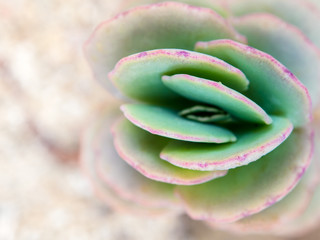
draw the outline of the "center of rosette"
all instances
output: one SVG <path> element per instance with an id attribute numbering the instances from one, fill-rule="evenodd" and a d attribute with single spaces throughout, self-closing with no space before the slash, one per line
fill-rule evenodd
<path id="1" fill-rule="evenodd" d="M 179 115 L 188 119 L 200 122 L 207 123 L 220 123 L 227 122 L 232 119 L 230 115 L 230 114 L 223 110 L 213 106 L 195 105 L 196 106 L 189 107 L 185 109 L 184 109 L 178 113 Z"/>

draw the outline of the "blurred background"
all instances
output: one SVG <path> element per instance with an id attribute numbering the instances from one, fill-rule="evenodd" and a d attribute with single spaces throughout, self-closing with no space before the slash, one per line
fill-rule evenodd
<path id="1" fill-rule="evenodd" d="M 72 0 L 12 0 L 8 1 L 0 0 L 0 159 L 0 240 L 23 239 L 33 240 L 40 239 L 104 239 L 109 240 L 161 239 L 184 240 L 207 239 L 230 239 L 237 237 L 211 230 L 200 223 L 189 220 L 185 215 L 176 218 L 137 216 L 115 212 L 95 196 L 87 179 L 78 165 L 79 140 L 84 129 L 95 115 L 112 104 L 111 98 L 95 81 L 82 53 L 82 45 L 97 24 L 115 14 L 121 6 L 121 1 L 105 0 L 80 1 Z M 320 239 L 320 233 L 314 232 L 300 239 Z M 268 237 L 255 237 L 237 236 L 238 239 L 281 239 Z"/>

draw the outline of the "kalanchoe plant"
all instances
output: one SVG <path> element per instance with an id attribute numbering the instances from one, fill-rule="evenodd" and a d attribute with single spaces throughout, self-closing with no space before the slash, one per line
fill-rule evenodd
<path id="1" fill-rule="evenodd" d="M 195 1 L 188 0 L 176 2 L 146 1 L 131 1 L 131 4 L 154 3 L 133 8 L 99 25 L 85 45 L 85 53 L 97 79 L 103 83 L 111 93 L 121 97 L 123 102 L 118 109 L 110 110 L 88 131 L 83 144 L 83 162 L 100 195 L 116 207 L 129 210 L 157 213 L 170 211 L 178 213 L 185 212 L 193 219 L 202 220 L 214 227 L 235 231 L 260 233 L 272 231 L 276 234 L 296 233 L 310 227 L 320 215 L 320 208 L 316 200 L 320 198 L 320 189 L 316 188 L 318 180 L 319 160 L 319 118 L 315 114 L 320 92 L 320 30 L 317 24 L 320 20 L 320 13 L 312 3 L 305 0 L 261 0 Z"/>

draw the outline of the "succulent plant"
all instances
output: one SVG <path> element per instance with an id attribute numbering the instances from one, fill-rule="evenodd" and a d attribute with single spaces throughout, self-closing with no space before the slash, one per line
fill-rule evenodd
<path id="1" fill-rule="evenodd" d="M 107 106 L 107 110 L 88 131 L 84 139 L 82 157 L 84 165 L 99 194 L 114 206 L 122 209 L 151 213 L 173 212 L 178 214 L 185 212 L 193 219 L 202 220 L 212 226 L 233 231 L 261 233 L 272 231 L 276 234 L 296 233 L 310 227 L 320 215 L 320 210 L 316 203 L 320 196 L 317 173 L 319 169 L 319 117 L 316 113 L 319 101 L 320 59 L 320 29 L 315 24 L 320 21 L 320 13 L 311 2 L 303 0 L 273 0 L 183 1 L 169 2 L 140 0 L 129 2 L 133 5 L 152 3 L 133 8 L 99 25 L 85 45 L 85 53 L 96 77 L 111 93 L 122 99 L 120 107 Z"/>

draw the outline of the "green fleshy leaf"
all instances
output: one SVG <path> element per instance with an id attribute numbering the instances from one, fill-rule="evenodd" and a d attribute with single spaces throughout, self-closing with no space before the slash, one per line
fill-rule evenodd
<path id="1" fill-rule="evenodd" d="M 271 56 L 254 48 L 229 40 L 215 40 L 217 41 L 205 42 L 199 42 L 196 46 L 196 51 L 212 55 L 222 59 L 239 68 L 245 73 L 250 82 L 250 86 L 246 95 L 262 107 L 267 113 L 277 115 L 283 115 L 290 119 L 294 126 L 302 126 L 311 120 L 311 100 L 308 91 L 302 83 L 286 68 L 279 62 Z"/>
<path id="2" fill-rule="evenodd" d="M 241 167 L 230 170 L 226 176 L 203 184 L 192 186 L 177 186 L 176 191 L 189 215 L 194 219 L 211 221 L 216 222 L 233 222 L 261 211 L 269 207 L 280 200 L 290 192 L 297 184 L 309 165 L 312 155 L 313 141 L 312 134 L 306 130 L 295 130 L 287 140 L 273 151 L 259 160 L 244 167 Z"/>
<path id="3" fill-rule="evenodd" d="M 233 223 L 220 225 L 213 224 L 213 226 L 219 228 L 240 233 L 261 234 L 269 234 L 273 232 L 277 232 L 277 230 L 281 230 L 281 228 L 294 219 L 300 216 L 306 209 L 311 199 L 319 177 L 318 178 L 319 164 L 320 162 L 318 158 L 320 156 L 314 156 L 313 160 L 309 168 L 302 178 L 298 185 L 285 197 L 280 201 L 276 203 L 270 207 L 258 213 L 248 217 L 242 219 Z"/>
<path id="4" fill-rule="evenodd" d="M 214 0 L 216 1 L 208 0 L 175 0 L 175 2 L 179 2 L 192 5 L 193 6 L 209 8 L 220 14 L 222 16 L 227 16 L 227 10 L 225 9 L 224 2 L 222 2 L 226 0 Z M 126 0 L 125 5 L 125 7 L 128 8 L 139 6 L 141 5 L 154 3 L 167 2 L 166 0 L 132 0 L 128 2 Z"/>
<path id="5" fill-rule="evenodd" d="M 320 218 L 320 187 L 319 182 L 320 178 L 319 174 L 320 168 L 320 120 L 318 115 L 312 123 L 312 126 L 315 131 L 315 143 L 314 152 L 313 163 L 308 171 L 312 171 L 316 173 L 316 178 L 314 181 L 316 188 L 314 192 L 310 203 L 309 203 L 307 208 L 298 218 L 294 219 L 288 223 L 278 227 L 276 230 L 276 234 L 281 235 L 291 236 L 295 237 L 304 235 L 311 230 L 317 228 Z"/>
<path id="6" fill-rule="evenodd" d="M 315 191 L 311 200 L 307 208 L 302 215 L 292 221 L 288 223 L 283 225 L 276 233 L 277 235 L 281 235 L 295 237 L 302 236 L 314 229 L 318 228 L 320 217 L 320 186 L 318 186 Z"/>
<path id="7" fill-rule="evenodd" d="M 113 137 L 110 131 L 110 121 L 106 121 L 103 125 L 102 123 L 95 129 L 93 140 L 94 142 L 90 150 L 94 153 L 92 157 L 95 164 L 96 170 L 99 176 L 100 181 L 101 181 L 120 196 L 120 198 L 151 207 L 161 208 L 162 207 L 177 208 L 177 200 L 173 194 L 173 185 L 159 182 L 153 181 L 145 177 L 136 171 L 122 159 L 118 155 L 113 146 Z"/>
<path id="8" fill-rule="evenodd" d="M 199 142 L 221 143 L 234 141 L 237 139 L 232 132 L 222 127 L 210 124 L 206 124 L 188 120 L 179 116 L 177 112 L 168 108 L 144 104 L 127 104 L 120 107 L 127 119 L 137 126 L 153 134 L 184 141 Z"/>
<path id="9" fill-rule="evenodd" d="M 100 119 L 90 126 L 85 133 L 85 135 L 82 140 L 81 157 L 81 165 L 91 182 L 97 195 L 104 201 L 111 206 L 119 211 L 130 212 L 138 214 L 158 214 L 167 213 L 173 209 L 167 206 L 163 206 L 163 202 L 159 202 L 158 206 L 154 206 L 154 204 L 147 205 L 143 204 L 123 198 L 99 177 L 97 166 L 98 158 L 96 154 L 98 136 L 102 126 L 110 126 L 120 114 L 119 110 L 112 107 L 110 107 L 107 113 L 103 113 L 100 117 Z"/>
<path id="10" fill-rule="evenodd" d="M 231 143 L 219 145 L 213 144 L 204 144 L 175 141 L 171 141 L 163 150 L 160 156 L 174 165 L 185 168 L 199 170 L 224 170 L 241 166 L 257 160 L 277 147 L 289 136 L 293 128 L 293 127 L 289 120 L 284 118 L 273 116 L 273 124 L 268 126 L 262 126 L 246 127 L 241 125 L 241 127 L 235 127 L 234 132 L 237 137 L 237 141 L 235 143 Z"/>
<path id="11" fill-rule="evenodd" d="M 110 78 L 121 92 L 127 96 L 139 100 L 159 103 L 160 102 L 170 102 L 178 98 L 178 95 L 171 91 L 162 83 L 161 78 L 164 75 L 169 75 L 177 73 L 185 73 L 221 82 L 225 85 L 240 91 L 245 91 L 248 87 L 248 81 L 242 72 L 221 60 L 211 56 L 195 52 L 176 49 L 162 49 L 139 53 L 125 58 L 118 63 L 113 71 L 109 75 Z"/>
<path id="12" fill-rule="evenodd" d="M 188 99 L 217 106 L 221 108 L 232 115 L 242 120 L 257 123 L 271 124 L 272 120 L 265 112 L 265 111 L 252 101 L 243 95 L 225 86 L 221 83 L 208 80 L 202 78 L 198 78 L 190 75 L 182 74 L 179 74 L 171 76 L 163 76 L 162 79 L 163 83 L 170 89 L 182 96 Z"/>
<path id="13" fill-rule="evenodd" d="M 313 103 L 314 107 L 320 99 L 320 87 L 319 83 L 320 79 L 320 50 L 308 40 L 305 36 L 299 29 L 292 25 L 290 25 L 274 16 L 269 14 L 251 14 L 233 21 L 234 25 L 238 31 L 246 36 L 248 40 L 248 45 L 256 48 L 271 55 L 287 67 L 309 90 Z"/>
<path id="14" fill-rule="evenodd" d="M 223 18 L 212 10 L 205 8 L 193 7 L 186 4 L 175 2 L 166 2 L 145 6 L 141 6 L 130 10 L 100 24 L 86 43 L 84 48 L 86 56 L 90 64 L 97 79 L 107 87 L 110 91 L 114 92 L 115 90 L 108 80 L 108 74 L 120 59 L 135 53 L 156 49 L 171 48 L 176 48 L 192 50 L 194 45 L 198 41 L 207 41 L 215 39 L 227 38 L 237 40 L 243 40 L 228 22 Z"/>
<path id="15" fill-rule="evenodd" d="M 162 182 L 166 182 L 171 184 L 190 185 L 199 184 L 227 174 L 227 171 L 217 171 L 213 172 L 203 171 L 196 171 L 180 168 L 160 159 L 159 155 L 161 150 L 167 144 L 168 139 L 153 135 L 135 126 L 126 119 L 122 119 L 113 127 L 114 143 L 118 153 L 124 160 L 143 175 L 151 179 Z"/>
<path id="16" fill-rule="evenodd" d="M 284 21 L 296 26 L 303 31 L 305 35 L 319 47 L 320 47 L 320 33 L 318 27 L 316 23 L 320 22 L 320 13 L 319 9 L 308 0 L 280 0 L 240 0 L 227 0 L 233 16 L 241 16 L 246 15 L 252 13 L 270 13 L 284 20 Z"/>

